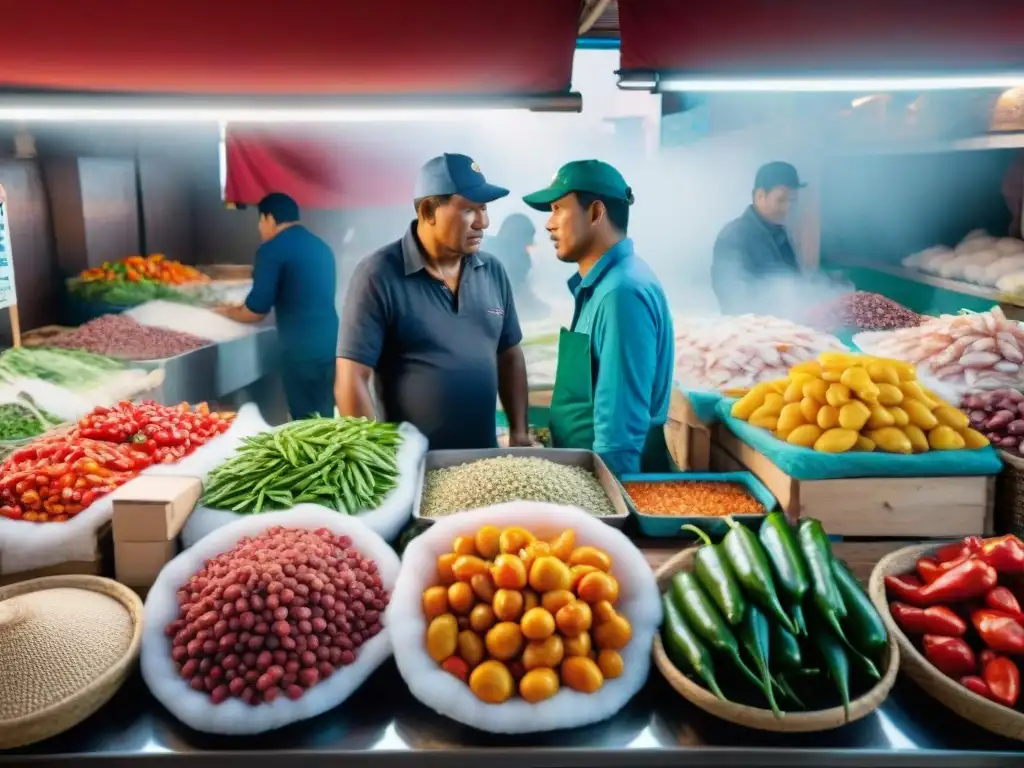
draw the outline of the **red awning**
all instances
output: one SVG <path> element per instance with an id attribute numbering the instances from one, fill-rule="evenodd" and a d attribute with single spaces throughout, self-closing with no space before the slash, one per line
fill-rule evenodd
<path id="1" fill-rule="evenodd" d="M 170 4 L 120 0 L 31 0 L 5 13 L 0 29 L 0 88 L 39 90 L 164 94 L 467 95 L 555 94 L 569 91 L 580 0 L 447 0 L 442 4 L 387 0 L 332 2 L 301 0 L 280 3 L 183 0 Z"/>
<path id="2" fill-rule="evenodd" d="M 934 0 L 787 0 L 719 0 L 709 3 L 674 0 L 619 0 L 622 73 L 664 73 L 748 76 L 787 75 L 950 73 L 1017 70 L 1024 69 L 1024 4 L 992 0 L 965 2 L 938 2 Z"/>
<path id="3" fill-rule="evenodd" d="M 226 176 L 224 197 L 227 202 L 253 205 L 269 192 L 283 192 L 293 197 L 301 207 L 321 209 L 342 209 L 399 206 L 411 206 L 415 178 L 419 168 L 429 157 L 444 151 L 458 151 L 472 155 L 480 153 L 474 133 L 460 123 L 433 124 L 428 127 L 429 139 L 425 139 L 424 128 L 413 123 L 351 123 L 315 128 L 259 128 L 239 125 L 229 126 L 226 138 Z"/>
<path id="4" fill-rule="evenodd" d="M 230 128 L 226 138 L 226 166 L 225 201 L 253 205 L 269 192 L 283 192 L 293 197 L 302 208 L 337 209 L 411 204 L 411 192 L 418 166 L 426 158 L 415 158 L 402 151 L 403 144 L 399 138 L 388 134 L 386 127 L 376 126 L 386 134 L 371 135 L 365 126 L 342 125 L 323 131 L 289 131 L 242 128 Z"/>

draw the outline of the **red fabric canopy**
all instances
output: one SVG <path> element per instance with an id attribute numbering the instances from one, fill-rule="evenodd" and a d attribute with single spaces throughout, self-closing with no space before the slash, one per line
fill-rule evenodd
<path id="1" fill-rule="evenodd" d="M 227 202 L 254 204 L 269 192 L 283 192 L 293 197 L 302 208 L 337 209 L 411 204 L 413 184 L 418 167 L 426 158 L 418 158 L 402 150 L 404 144 L 394 130 L 381 125 L 368 130 L 366 126 L 338 126 L 329 130 L 314 132 L 308 130 L 284 132 L 245 128 L 230 128 L 226 138 L 227 172 L 224 195 Z"/>
<path id="2" fill-rule="evenodd" d="M 569 90 L 580 0 L 447 0 L 443 3 L 376 0 L 371 2 L 295 0 L 286 3 L 183 0 L 170 4 L 122 0 L 33 0 L 11 5 L 0 24 L 0 88 L 169 94 L 542 94 Z"/>
<path id="3" fill-rule="evenodd" d="M 883 74 L 999 70 L 1024 68 L 1024 4 L 995 0 L 951 1 L 925 0 L 721 0 L 711 3 L 676 0 L 619 0 L 622 72 L 640 72 L 749 75 L 782 74 L 797 75 L 878 73 Z"/>

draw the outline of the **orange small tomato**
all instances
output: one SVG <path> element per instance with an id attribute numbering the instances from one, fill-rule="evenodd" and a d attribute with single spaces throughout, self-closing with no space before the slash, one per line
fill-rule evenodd
<path id="1" fill-rule="evenodd" d="M 472 588 L 468 583 L 460 581 L 449 586 L 447 595 L 448 597 L 448 603 L 452 612 L 458 615 L 468 615 L 474 605 L 476 597 Z"/>
<path id="2" fill-rule="evenodd" d="M 583 602 L 577 601 L 560 608 L 555 617 L 558 630 L 566 637 L 574 637 L 590 629 L 593 617 L 590 606 Z"/>
<path id="3" fill-rule="evenodd" d="M 474 555 L 458 555 L 455 560 L 452 566 L 452 572 L 456 580 L 464 582 L 469 582 L 473 576 L 486 573 L 488 570 L 488 566 L 486 562 L 480 558 Z"/>
<path id="4" fill-rule="evenodd" d="M 442 585 L 446 586 L 451 584 L 456 580 L 452 568 L 455 561 L 459 556 L 455 553 L 446 553 L 439 556 L 437 560 L 437 567 L 439 580 Z"/>
<path id="5" fill-rule="evenodd" d="M 509 527 L 502 531 L 499 538 L 499 548 L 502 553 L 518 555 L 519 552 L 524 549 L 534 540 L 534 536 L 528 531 L 520 527 Z"/>
<path id="6" fill-rule="evenodd" d="M 571 529 L 567 529 L 551 542 L 551 554 L 564 562 L 568 560 L 572 553 L 575 543 L 575 532 Z"/>
<path id="7" fill-rule="evenodd" d="M 496 527 L 492 525 L 485 525 L 478 530 L 474 538 L 475 547 L 480 556 L 488 560 L 493 560 L 500 552 L 499 546 L 500 530 Z"/>
<path id="8" fill-rule="evenodd" d="M 518 590 L 524 588 L 527 583 L 527 572 L 523 561 L 516 555 L 504 553 L 497 556 L 491 569 L 492 578 L 496 586 L 503 589 L 513 589 Z"/>
<path id="9" fill-rule="evenodd" d="M 433 586 L 424 591 L 422 598 L 422 604 L 425 617 L 429 620 L 448 612 L 448 596 L 447 589 L 443 586 Z"/>
<path id="10" fill-rule="evenodd" d="M 460 555 L 477 555 L 474 538 L 470 536 L 457 536 L 453 542 L 452 551 Z"/>

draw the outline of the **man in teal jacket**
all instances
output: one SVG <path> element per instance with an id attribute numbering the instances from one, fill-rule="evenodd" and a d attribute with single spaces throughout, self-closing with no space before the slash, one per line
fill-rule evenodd
<path id="1" fill-rule="evenodd" d="M 634 254 L 632 241 L 626 237 L 632 192 L 617 169 L 597 159 L 571 162 L 560 169 L 548 188 L 523 198 L 532 208 L 552 213 L 546 225 L 561 261 L 576 264 L 578 270 L 568 283 L 576 302 L 571 327 L 561 330 L 555 383 L 550 410 L 550 427 L 553 447 L 595 450 L 616 475 L 669 470 L 669 462 L 663 432 L 669 406 L 674 364 L 674 339 L 671 315 L 663 289 L 650 267 Z"/>

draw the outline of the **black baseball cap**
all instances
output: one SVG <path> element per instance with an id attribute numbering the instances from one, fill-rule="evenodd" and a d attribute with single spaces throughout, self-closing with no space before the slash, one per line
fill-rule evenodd
<path id="1" fill-rule="evenodd" d="M 774 161 L 761 166 L 756 173 L 754 185 L 754 190 L 762 189 L 769 191 L 777 187 L 786 187 L 790 189 L 804 188 L 806 184 L 800 181 L 797 170 L 792 164 L 781 161 Z"/>
<path id="2" fill-rule="evenodd" d="M 466 155 L 445 153 L 428 161 L 421 167 L 415 186 L 414 201 L 436 196 L 459 195 L 477 204 L 486 204 L 502 198 L 510 194 L 508 189 L 488 183 L 482 173 L 478 164 Z"/>

